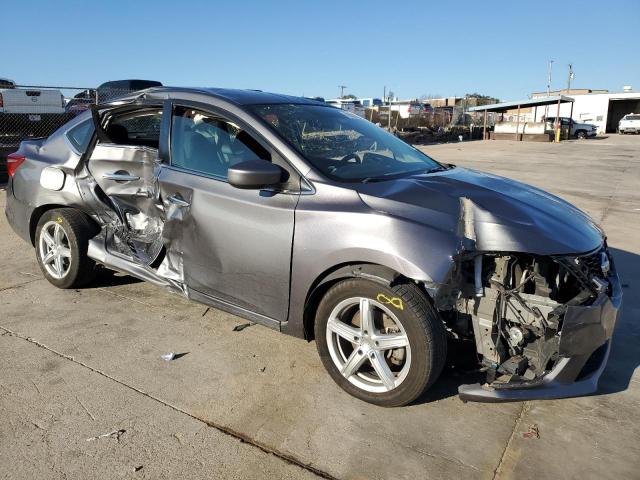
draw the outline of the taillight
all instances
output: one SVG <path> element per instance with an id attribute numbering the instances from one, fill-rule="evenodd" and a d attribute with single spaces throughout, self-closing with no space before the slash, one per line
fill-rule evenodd
<path id="1" fill-rule="evenodd" d="M 8 155 L 6 160 L 7 166 L 7 172 L 10 177 L 13 177 L 17 169 L 25 160 L 25 156 L 17 153 L 13 153 Z"/>
<path id="2" fill-rule="evenodd" d="M 0 96 L 0 108 L 3 108 L 3 98 L 1 93 Z"/>

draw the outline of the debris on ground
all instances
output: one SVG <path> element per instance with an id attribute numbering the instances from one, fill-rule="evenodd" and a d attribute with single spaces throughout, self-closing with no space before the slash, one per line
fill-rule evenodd
<path id="1" fill-rule="evenodd" d="M 160 358 L 166 361 L 170 361 L 178 359 L 188 354 L 190 352 L 177 353 L 173 352 L 169 352 L 169 353 L 163 355 L 162 354 Z"/>
<path id="2" fill-rule="evenodd" d="M 119 443 L 120 437 L 127 431 L 124 429 L 118 429 L 120 430 L 116 430 L 103 434 L 93 437 L 87 438 L 86 441 L 90 441 L 97 440 L 103 438 L 115 438 Z"/>
<path id="3" fill-rule="evenodd" d="M 232 330 L 238 332 L 243 330 L 248 327 L 255 325 L 255 323 L 251 322 L 249 323 L 248 323 L 237 325 Z"/>
<path id="4" fill-rule="evenodd" d="M 143 466 L 142 465 L 134 467 L 134 472 L 137 472 L 143 469 Z"/>
<path id="5" fill-rule="evenodd" d="M 265 372 L 266 368 L 266 366 L 263 366 L 260 370 L 261 372 Z"/>
<path id="6" fill-rule="evenodd" d="M 201 316 L 203 317 L 210 311 L 210 307 L 207 307 L 204 311 Z"/>
<path id="7" fill-rule="evenodd" d="M 539 429 L 537 425 L 538 424 L 534 424 L 530 426 L 528 431 L 524 432 L 523 433 L 523 438 L 527 439 L 536 438 L 534 439 L 538 439 L 540 438 Z"/>

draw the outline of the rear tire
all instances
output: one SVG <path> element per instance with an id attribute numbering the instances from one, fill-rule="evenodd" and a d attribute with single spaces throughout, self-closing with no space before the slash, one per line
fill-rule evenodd
<path id="1" fill-rule="evenodd" d="M 91 282 L 96 274 L 96 263 L 87 256 L 88 242 L 97 232 L 97 228 L 86 215 L 77 210 L 70 208 L 63 208 L 46 211 L 39 220 L 36 228 L 35 243 L 36 257 L 40 268 L 44 276 L 50 283 L 59 288 L 65 289 L 81 287 Z"/>
<path id="2" fill-rule="evenodd" d="M 321 301 L 316 314 L 315 335 L 318 351 L 325 368 L 336 383 L 352 396 L 373 404 L 387 407 L 402 406 L 414 401 L 436 381 L 442 371 L 446 358 L 447 341 L 443 323 L 425 295 L 415 284 L 409 283 L 389 287 L 365 279 L 347 279 L 332 286 Z"/>

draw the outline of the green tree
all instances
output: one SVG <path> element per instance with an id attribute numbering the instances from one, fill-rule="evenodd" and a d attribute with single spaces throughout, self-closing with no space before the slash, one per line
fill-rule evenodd
<path id="1" fill-rule="evenodd" d="M 465 95 L 467 97 L 476 99 L 476 103 L 478 106 L 483 105 L 487 105 L 501 102 L 498 98 L 480 94 L 476 92 L 477 93 L 469 93 Z"/>

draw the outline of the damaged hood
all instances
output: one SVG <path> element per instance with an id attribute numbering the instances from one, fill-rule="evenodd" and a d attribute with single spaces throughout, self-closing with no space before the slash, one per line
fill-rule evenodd
<path id="1" fill-rule="evenodd" d="M 445 171 L 380 182 L 363 183 L 356 187 L 363 201 L 371 208 L 379 212 L 421 223 L 430 227 L 468 237 L 476 241 L 476 250 L 525 252 L 542 255 L 580 253 L 597 249 L 603 242 L 603 233 L 589 216 L 567 202 L 542 190 L 510 179 L 472 170 L 457 167 Z"/>

